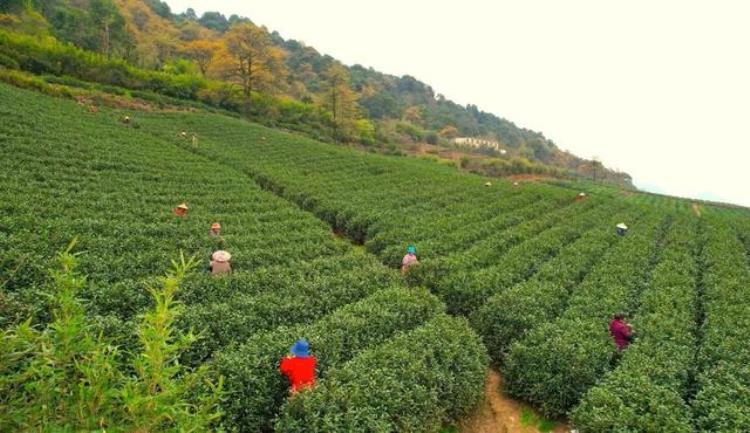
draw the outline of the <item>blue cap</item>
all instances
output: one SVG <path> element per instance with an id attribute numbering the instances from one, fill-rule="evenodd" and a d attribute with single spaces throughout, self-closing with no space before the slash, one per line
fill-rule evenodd
<path id="1" fill-rule="evenodd" d="M 296 341 L 294 345 L 292 346 L 290 351 L 294 356 L 301 357 L 309 357 L 309 343 L 305 339 L 301 339 Z"/>
<path id="2" fill-rule="evenodd" d="M 412 245 L 409 245 L 407 248 L 407 253 L 412 254 L 416 254 L 416 247 Z"/>

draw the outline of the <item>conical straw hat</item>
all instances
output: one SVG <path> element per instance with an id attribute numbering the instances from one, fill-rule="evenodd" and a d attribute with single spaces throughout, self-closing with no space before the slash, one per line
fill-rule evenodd
<path id="1" fill-rule="evenodd" d="M 215 251 L 212 255 L 212 259 L 217 262 L 227 262 L 231 259 L 231 255 L 229 252 L 222 250 L 217 250 L 219 251 Z"/>

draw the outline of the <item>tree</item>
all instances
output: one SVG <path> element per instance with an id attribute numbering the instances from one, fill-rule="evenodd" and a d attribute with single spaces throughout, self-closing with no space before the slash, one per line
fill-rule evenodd
<path id="1" fill-rule="evenodd" d="M 447 125 L 439 131 L 438 135 L 441 137 L 448 139 L 453 139 L 458 137 L 459 136 L 459 132 L 457 128 L 455 126 L 451 125 Z"/>
<path id="2" fill-rule="evenodd" d="M 603 173 L 603 165 L 601 161 L 598 157 L 593 157 L 591 163 L 592 172 L 593 176 L 593 180 L 596 181 Z"/>
<path id="3" fill-rule="evenodd" d="M 420 125 L 422 122 L 422 112 L 420 106 L 410 106 L 404 110 L 403 116 L 403 120 L 407 121 L 415 125 Z"/>
<path id="4" fill-rule="evenodd" d="M 199 19 L 198 18 L 194 9 L 192 8 L 187 8 L 185 12 L 180 15 L 185 19 L 191 21 L 196 21 Z"/>
<path id="5" fill-rule="evenodd" d="M 111 0 L 91 0 L 90 5 L 91 20 L 94 28 L 98 27 L 98 51 L 111 59 L 115 46 L 124 46 L 127 42 L 128 36 L 124 19 L 116 7 Z"/>
<path id="6" fill-rule="evenodd" d="M 227 20 L 225 16 L 219 12 L 205 12 L 198 21 L 202 25 L 208 28 L 216 31 L 220 33 L 224 33 L 230 28 L 230 24 Z"/>
<path id="7" fill-rule="evenodd" d="M 203 76 L 205 77 L 214 57 L 221 49 L 221 42 L 214 40 L 209 40 L 201 39 L 186 43 L 181 50 L 185 56 L 196 63 Z"/>
<path id="8" fill-rule="evenodd" d="M 168 19 L 172 17 L 171 10 L 167 3 L 159 0 L 146 0 L 147 5 L 152 8 L 152 10 L 160 16 Z"/>
<path id="9" fill-rule="evenodd" d="M 324 75 L 325 79 L 323 95 L 323 106 L 331 112 L 332 118 L 333 137 L 336 139 L 350 136 L 352 124 L 356 119 L 358 113 L 357 96 L 350 86 L 348 73 L 344 66 L 339 63 L 333 63 L 326 71 Z"/>
<path id="10" fill-rule="evenodd" d="M 246 101 L 250 102 L 251 95 L 254 90 L 261 90 L 272 92 L 282 86 L 287 73 L 284 63 L 285 55 L 283 51 L 273 46 L 267 32 L 263 29 L 249 23 L 237 23 L 226 33 L 225 44 L 226 51 L 222 55 L 223 73 L 225 78 L 240 83 Z"/>

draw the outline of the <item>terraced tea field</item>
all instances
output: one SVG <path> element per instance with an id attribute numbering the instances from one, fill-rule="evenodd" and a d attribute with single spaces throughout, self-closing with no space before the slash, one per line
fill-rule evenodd
<path id="1" fill-rule="evenodd" d="M 44 290 L 51 259 L 77 235 L 82 272 L 89 276 L 83 293 L 92 321 L 127 348 L 138 344 L 132 336 L 133 321 L 150 305 L 145 287 L 181 251 L 205 260 L 219 247 L 232 252 L 233 275 L 215 279 L 203 268 L 189 276 L 178 296 L 186 306 L 178 326 L 202 331 L 202 337 L 181 359 L 188 366 L 208 365 L 226 380 L 221 426 L 231 431 L 326 432 L 432 432 L 469 414 L 482 395 L 486 368 L 490 361 L 504 375 L 507 393 L 553 417 L 568 416 L 579 432 L 750 432 L 750 351 L 744 341 L 750 327 L 750 213 L 702 204 L 699 216 L 691 202 L 590 186 L 587 200 L 576 200 L 579 185 L 496 181 L 488 188 L 483 178 L 417 158 L 381 156 L 318 142 L 224 116 L 199 112 L 123 112 L 103 108 L 94 114 L 74 103 L 0 85 L 0 282 L 3 292 L 1 318 L 4 327 L 31 316 L 48 321 Z M 276 364 L 296 338 L 307 337 L 319 361 L 319 382 L 315 389 L 290 400 Z M 636 342 L 618 356 L 606 325 L 615 312 L 627 312 L 636 330 Z M 402 278 L 397 269 L 408 244 L 416 245 L 421 263 Z M 175 218 L 170 210 L 184 200 L 190 207 L 188 218 Z M 222 222 L 222 238 L 207 235 L 211 222 Z M 626 237 L 616 236 L 614 226 L 623 220 L 631 228 Z M 133 116 L 130 125 L 118 121 L 124 115 Z"/>

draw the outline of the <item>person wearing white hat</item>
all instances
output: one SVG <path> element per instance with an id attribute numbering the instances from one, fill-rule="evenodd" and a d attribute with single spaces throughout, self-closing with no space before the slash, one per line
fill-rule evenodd
<path id="1" fill-rule="evenodd" d="M 627 225 L 624 224 L 624 223 L 620 223 L 616 225 L 617 234 L 621 236 L 623 236 L 627 233 L 628 229 Z"/>
<path id="2" fill-rule="evenodd" d="M 214 276 L 229 274 L 231 274 L 232 271 L 230 262 L 231 258 L 231 254 L 229 252 L 222 250 L 217 250 L 212 254 L 211 259 L 209 264 L 211 271 Z"/>

